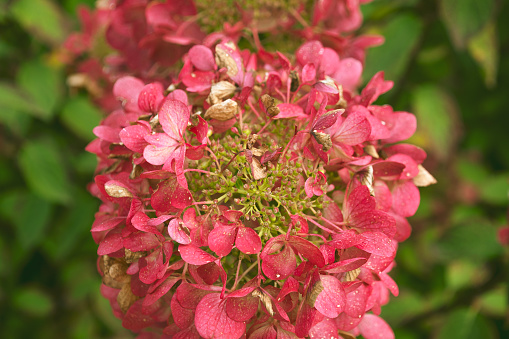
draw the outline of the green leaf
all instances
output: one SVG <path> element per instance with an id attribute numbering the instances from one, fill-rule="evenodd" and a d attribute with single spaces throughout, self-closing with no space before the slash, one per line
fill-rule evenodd
<path id="1" fill-rule="evenodd" d="M 47 238 L 44 244 L 44 248 L 54 260 L 65 261 L 69 254 L 75 249 L 76 245 L 80 239 L 88 239 L 90 236 L 90 229 L 94 219 L 94 215 L 98 208 L 98 201 L 87 192 L 78 191 L 73 194 L 74 198 L 74 205 L 65 214 L 60 220 L 58 220 L 52 230 L 51 236 Z"/>
<path id="2" fill-rule="evenodd" d="M 498 48 L 498 38 L 495 23 L 490 21 L 481 31 L 470 39 L 468 43 L 468 49 L 473 58 L 476 60 L 483 72 L 486 86 L 492 89 L 496 84 L 496 78 L 498 66 L 499 53 Z"/>
<path id="3" fill-rule="evenodd" d="M 28 185 L 33 191 L 49 201 L 65 204 L 71 202 L 70 185 L 64 166 L 64 163 L 60 156 L 60 151 L 54 142 L 40 140 L 38 141 L 27 141 L 20 151 L 19 160 L 19 164 L 26 181 Z"/>
<path id="4" fill-rule="evenodd" d="M 494 0 L 485 0 L 481 1 L 477 0 L 440 0 L 440 13 L 445 24 L 449 32 L 449 34 L 456 47 L 463 48 L 466 44 L 469 38 L 470 38 L 481 30 L 491 18 L 494 8 Z"/>
<path id="5" fill-rule="evenodd" d="M 476 339 L 481 338 L 486 339 L 497 338 L 492 326 L 485 317 L 469 309 L 459 309 L 449 314 L 443 326 L 440 330 L 437 339 Z"/>
<path id="6" fill-rule="evenodd" d="M 34 104 L 43 112 L 43 116 L 41 116 L 44 120 L 48 120 L 53 116 L 56 106 L 59 102 L 63 94 L 61 74 L 59 70 L 53 69 L 39 60 L 29 60 L 20 67 L 17 76 L 17 81 L 19 88 L 23 89 L 32 97 L 30 101 Z"/>
<path id="7" fill-rule="evenodd" d="M 54 306 L 53 302 L 49 295 L 39 289 L 32 287 L 28 287 L 17 291 L 14 295 L 13 300 L 14 306 L 18 309 L 27 313 L 34 316 L 47 316 L 53 310 Z"/>
<path id="8" fill-rule="evenodd" d="M 437 244 L 440 255 L 444 261 L 448 261 L 456 259 L 462 259 L 471 260 L 477 262 L 481 262 L 501 254 L 503 250 L 502 246 L 497 241 L 496 235 L 497 231 L 496 228 L 488 222 L 480 220 L 469 224 L 462 224 L 448 229 L 439 243 Z"/>
<path id="9" fill-rule="evenodd" d="M 2 116 L 6 116 L 9 114 L 17 114 L 17 110 L 18 111 L 29 113 L 37 117 L 42 117 L 44 114 L 43 110 L 30 100 L 29 95 L 23 91 L 8 83 L 0 82 L 0 119 L 2 119 Z"/>
<path id="10" fill-rule="evenodd" d="M 417 117 L 417 132 L 424 137 L 424 148 L 429 148 L 438 159 L 443 161 L 448 157 L 460 133 L 458 124 L 454 122 L 457 115 L 457 107 L 455 102 L 450 95 L 440 88 L 434 85 L 423 85 L 415 89 L 413 95 L 413 109 Z"/>
<path id="11" fill-rule="evenodd" d="M 507 309 L 507 289 L 505 285 L 503 285 L 498 288 L 494 290 L 489 291 L 483 294 L 480 299 L 481 308 L 488 313 L 493 314 L 499 317 L 503 317 L 506 313 Z"/>
<path id="12" fill-rule="evenodd" d="M 94 134 L 92 132 L 93 128 L 99 125 L 103 115 L 99 109 L 89 102 L 91 101 L 84 97 L 76 97 L 69 100 L 65 105 L 62 111 L 61 118 L 62 122 L 73 132 L 83 139 L 89 141 L 95 138 Z"/>
<path id="13" fill-rule="evenodd" d="M 16 213 L 12 213 L 10 217 L 16 227 L 16 235 L 22 247 L 26 250 L 32 248 L 44 239 L 44 234 L 49 224 L 52 212 L 52 205 L 47 201 L 34 194 L 28 194 L 26 195 L 18 196 L 18 200 L 16 202 Z"/>
<path id="14" fill-rule="evenodd" d="M 60 45 L 64 40 L 68 33 L 64 19 L 59 7 L 49 0 L 16 0 L 10 7 L 11 14 L 19 21 L 21 25 L 33 35 L 46 42 L 53 45 Z"/>
<path id="15" fill-rule="evenodd" d="M 484 183 L 480 185 L 480 191 L 482 200 L 492 204 L 496 204 L 506 206 L 509 202 L 508 194 L 509 194 L 509 175 L 500 175 L 496 176 L 492 175 Z"/>
<path id="16" fill-rule="evenodd" d="M 401 14 L 390 21 L 380 32 L 385 38 L 385 43 L 381 46 L 373 48 L 368 50 L 364 73 L 364 78 L 367 82 L 373 75 L 379 71 L 384 70 L 386 79 L 394 80 L 398 80 L 407 66 L 412 52 L 416 46 L 422 31 L 422 24 L 419 18 L 413 15 L 407 14 Z"/>

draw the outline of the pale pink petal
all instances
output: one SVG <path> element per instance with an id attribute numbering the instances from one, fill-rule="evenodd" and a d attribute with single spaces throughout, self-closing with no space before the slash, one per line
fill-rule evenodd
<path id="1" fill-rule="evenodd" d="M 160 105 L 164 98 L 163 93 L 164 90 L 162 84 L 158 82 L 152 83 L 145 86 L 141 91 L 138 98 L 138 103 L 139 109 L 145 112 L 157 112 Z"/>
<path id="2" fill-rule="evenodd" d="M 367 339 L 394 339 L 395 337 L 393 332 L 389 325 L 381 318 L 375 315 L 371 314 L 365 314 L 358 327 L 363 337 Z"/>
<path id="3" fill-rule="evenodd" d="M 309 63 L 314 63 L 317 68 L 320 66 L 321 60 L 324 53 L 324 49 L 322 44 L 318 41 L 309 41 L 300 46 L 296 53 L 297 62 L 302 66 L 303 66 Z"/>
<path id="4" fill-rule="evenodd" d="M 418 208 L 420 203 L 420 194 L 418 189 L 415 185 L 411 180 L 406 180 L 400 181 L 393 187 L 392 193 L 393 203 L 392 209 L 398 214 L 404 217 L 409 217 L 414 215 Z"/>
<path id="5" fill-rule="evenodd" d="M 139 111 L 138 104 L 138 97 L 141 91 L 145 85 L 142 81 L 136 78 L 130 76 L 126 76 L 121 78 L 116 81 L 113 87 L 113 94 L 117 100 L 121 101 L 122 105 L 126 111 L 131 111 L 135 112 Z"/>
<path id="6" fill-rule="evenodd" d="M 351 58 L 345 58 L 339 62 L 336 72 L 331 76 L 338 84 L 342 85 L 344 89 L 351 92 L 355 91 L 360 82 L 360 78 L 362 73 L 363 67 L 361 62 L 355 59 Z"/>
<path id="7" fill-rule="evenodd" d="M 181 140 L 188 123 L 190 115 L 189 109 L 183 102 L 176 100 L 165 100 L 159 112 L 159 120 L 162 126 L 164 131 L 172 138 L 177 141 Z"/>
<path id="8" fill-rule="evenodd" d="M 199 70 L 204 71 L 211 71 L 215 70 L 216 66 L 213 53 L 208 47 L 201 45 L 194 45 L 189 51 L 189 58 L 194 67 L 195 67 Z"/>
<path id="9" fill-rule="evenodd" d="M 145 148 L 148 144 L 144 137 L 150 135 L 150 130 L 145 126 L 139 125 L 135 125 L 126 127 L 120 131 L 119 136 L 122 142 L 126 147 L 135 152 L 139 153 L 143 153 Z"/>
<path id="10" fill-rule="evenodd" d="M 168 233 L 171 238 L 178 243 L 186 245 L 187 244 L 191 243 L 190 233 L 181 220 L 177 218 L 174 218 L 169 222 L 168 227 Z"/>
<path id="11" fill-rule="evenodd" d="M 309 116 L 305 114 L 303 109 L 299 106 L 295 104 L 291 104 L 281 103 L 283 104 L 279 104 L 276 106 L 280 109 L 280 113 L 273 117 L 273 119 L 287 119 L 289 118 L 304 119 L 308 117 Z"/>

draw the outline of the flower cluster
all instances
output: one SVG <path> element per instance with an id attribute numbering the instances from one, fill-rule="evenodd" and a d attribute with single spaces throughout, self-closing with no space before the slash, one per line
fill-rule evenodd
<path id="1" fill-rule="evenodd" d="M 242 50 L 228 34 L 217 33 L 205 43 L 189 45 L 177 76 L 159 82 L 148 76 L 120 76 L 111 88 L 111 95 L 120 103 L 93 132 L 98 137 L 86 149 L 98 156 L 97 175 L 89 190 L 103 202 L 92 226 L 92 236 L 98 244 L 98 268 L 103 278 L 102 292 L 125 327 L 146 337 L 189 338 L 351 338 L 361 333 L 366 339 L 394 337 L 390 327 L 378 316 L 390 293 L 398 295 L 398 287 L 388 274 L 393 266 L 398 243 L 410 236 L 411 228 L 406 218 L 415 214 L 420 198 L 417 186 L 426 186 L 435 180 L 421 165 L 427 154 L 416 146 L 399 143 L 414 134 L 417 122 L 411 113 L 394 111 L 390 106 L 378 106 L 373 103 L 394 85 L 378 72 L 359 93 L 362 62 L 318 41 L 312 28 L 320 21 L 322 35 L 335 36 L 326 29 L 338 31 L 357 28 L 358 1 L 317 1 L 313 23 L 308 28 L 309 38 L 293 54 L 267 51 L 256 42 L 257 52 Z M 146 1 L 124 1 L 124 5 L 138 3 L 147 13 L 156 5 L 169 8 L 152 12 L 161 26 L 170 17 L 176 25 L 195 25 L 161 13 L 173 13 L 175 1 L 146 5 Z M 352 22 L 331 20 L 335 12 L 326 7 L 352 15 Z M 153 31 L 167 43 L 176 33 L 188 30 Z M 176 7 L 185 13 L 192 7 Z"/>
<path id="2" fill-rule="evenodd" d="M 254 0 L 236 0 L 236 6 L 231 6 L 230 0 L 176 0 L 157 1 L 151 0 L 98 0 L 96 9 L 92 11 L 84 7 L 80 8 L 79 15 L 84 30 L 70 35 L 64 46 L 67 52 L 66 59 L 74 59 L 74 74 L 69 78 L 68 85 L 78 88 L 85 88 L 106 111 L 112 111 L 118 107 L 111 87 L 120 77 L 128 75 L 135 76 L 147 82 L 159 81 L 166 87 L 176 81 L 179 67 L 175 67 L 192 46 L 200 43 L 212 48 L 220 39 L 228 39 L 237 43 L 246 36 L 243 32 L 249 31 L 254 34 L 250 39 L 259 50 L 259 57 L 266 57 L 257 33 L 263 34 L 264 45 L 274 45 L 276 50 L 293 52 L 301 41 L 319 40 L 338 53 L 341 58 L 353 58 L 364 63 L 365 51 L 368 47 L 382 44 L 382 36 L 370 35 L 353 36 L 352 32 L 360 27 L 363 19 L 358 5 L 372 0 L 272 0 L 268 1 Z"/>

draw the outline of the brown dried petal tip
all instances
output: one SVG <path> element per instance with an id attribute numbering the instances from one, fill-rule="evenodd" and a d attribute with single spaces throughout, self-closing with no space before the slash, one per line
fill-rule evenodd
<path id="1" fill-rule="evenodd" d="M 236 102 L 230 99 L 223 102 L 218 103 L 210 107 L 205 113 L 204 118 L 217 119 L 215 120 L 225 121 L 234 118 L 238 110 L 238 106 Z"/>
<path id="2" fill-rule="evenodd" d="M 270 117 L 274 117 L 280 113 L 280 109 L 277 106 L 274 98 L 267 94 L 265 94 L 261 97 L 261 101 L 264 106 L 267 113 Z"/>
<path id="3" fill-rule="evenodd" d="M 322 149 L 325 153 L 326 152 L 332 148 L 332 143 L 330 135 L 325 133 L 312 131 L 311 133 L 317 142 L 321 145 L 322 145 Z"/>
<path id="4" fill-rule="evenodd" d="M 219 68 L 226 68 L 227 70 L 227 75 L 231 77 L 235 76 L 238 72 L 239 71 L 237 65 L 235 61 L 221 45 L 217 45 L 215 52 L 216 50 L 215 61 Z"/>

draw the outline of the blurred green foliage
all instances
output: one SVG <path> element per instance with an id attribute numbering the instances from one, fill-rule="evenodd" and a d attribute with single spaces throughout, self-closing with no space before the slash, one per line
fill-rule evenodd
<path id="1" fill-rule="evenodd" d="M 375 0 L 362 8 L 365 18 L 364 32 L 384 34 L 387 43 L 368 52 L 365 80 L 379 70 L 385 70 L 387 78 L 395 81 L 395 88 L 380 99 L 397 109 L 414 112 L 418 119 L 418 131 L 411 141 L 426 149 L 430 155 L 424 165 L 438 180 L 438 184 L 421 190 L 421 206 L 416 216 L 410 219 L 414 234 L 400 246 L 393 276 L 402 293 L 382 309 L 382 315 L 394 328 L 397 338 L 452 338 L 508 338 L 508 250 L 496 242 L 496 230 L 507 223 L 509 179 L 509 140 L 507 110 L 509 103 L 509 27 L 505 21 L 509 14 L 509 3 L 495 0 Z M 78 4 L 93 5 L 94 0 L 7 0 L 0 3 L 0 223 L 0 313 L 2 338 L 122 338 L 130 336 L 113 316 L 108 303 L 99 293 L 100 280 L 96 270 L 96 246 L 88 233 L 99 203 L 85 190 L 92 178 L 96 160 L 83 149 L 93 137 L 91 131 L 103 114 L 90 103 L 84 93 L 69 93 L 65 84 L 66 67 L 58 58 L 61 43 L 72 29 L 77 29 L 76 8 Z"/>

